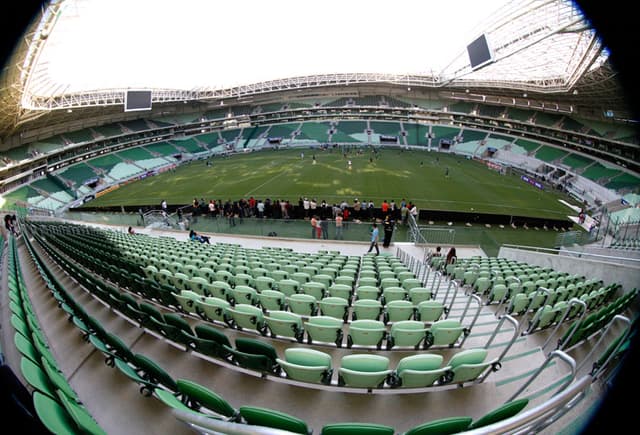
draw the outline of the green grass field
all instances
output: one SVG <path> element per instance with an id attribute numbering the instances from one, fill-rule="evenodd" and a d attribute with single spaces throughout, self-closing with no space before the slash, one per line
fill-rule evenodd
<path id="1" fill-rule="evenodd" d="M 501 175 L 478 162 L 447 154 L 422 151 L 402 151 L 395 149 L 381 149 L 376 159 L 371 151 L 366 151 L 362 154 L 351 153 L 345 158 L 337 149 L 331 152 L 307 149 L 265 151 L 227 157 L 214 157 L 210 168 L 202 160 L 183 165 L 172 171 L 129 184 L 87 203 L 87 207 L 131 205 L 158 205 L 163 198 L 171 205 L 190 204 L 193 198 L 232 200 L 249 197 L 288 200 L 296 204 L 299 197 L 305 196 L 330 203 L 338 203 L 345 199 L 351 204 L 356 197 L 362 200 L 373 200 L 377 208 L 384 199 L 399 202 L 402 198 L 415 203 L 421 209 L 464 211 L 563 219 L 572 211 L 558 200 L 575 203 L 566 196 L 556 192 L 542 191 L 524 182 L 516 175 Z M 315 152 L 317 164 L 312 164 L 312 156 Z M 352 160 L 352 169 L 348 168 L 347 159 Z M 306 155 L 301 158 L 301 150 Z"/>

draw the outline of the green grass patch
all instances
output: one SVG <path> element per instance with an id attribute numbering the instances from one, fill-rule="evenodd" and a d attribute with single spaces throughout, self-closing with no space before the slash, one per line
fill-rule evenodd
<path id="1" fill-rule="evenodd" d="M 353 152 L 345 158 L 340 150 L 326 151 L 304 149 L 305 157 L 301 158 L 299 150 L 264 151 L 237 155 L 226 158 L 214 157 L 212 167 L 207 167 L 204 161 L 196 161 L 180 166 L 175 170 L 129 184 L 88 203 L 90 207 L 130 205 L 155 205 L 165 198 L 169 204 L 190 204 L 194 197 L 226 200 L 252 197 L 290 200 L 297 204 L 298 198 L 304 196 L 337 204 L 345 199 L 351 204 L 355 196 L 362 201 L 372 199 L 377 207 L 384 199 L 399 202 L 402 198 L 415 202 L 420 209 L 463 211 L 560 219 L 565 219 L 571 210 L 557 200 L 562 199 L 572 202 L 567 196 L 551 191 L 542 191 L 522 181 L 515 175 L 501 175 L 485 167 L 482 163 L 449 154 L 420 151 L 403 151 L 395 149 L 382 149 L 376 155 L 367 150 L 360 154 Z M 316 156 L 317 165 L 312 164 L 312 153 Z M 348 168 L 347 160 L 352 160 L 352 169 Z"/>

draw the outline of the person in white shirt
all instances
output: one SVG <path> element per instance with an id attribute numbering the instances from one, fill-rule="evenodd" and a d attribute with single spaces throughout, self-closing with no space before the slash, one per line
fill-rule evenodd
<path id="1" fill-rule="evenodd" d="M 310 203 L 308 199 L 308 198 L 305 197 L 303 201 L 303 205 L 304 213 L 305 218 L 308 218 L 309 216 Z"/>

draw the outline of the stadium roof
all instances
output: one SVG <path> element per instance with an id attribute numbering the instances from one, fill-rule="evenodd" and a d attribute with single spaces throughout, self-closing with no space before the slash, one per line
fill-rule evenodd
<path id="1" fill-rule="evenodd" d="M 213 2 L 205 0 L 141 0 L 133 2 L 125 0 L 55 0 L 39 34 L 45 33 L 46 41 L 41 44 L 32 67 L 23 100 L 23 106 L 37 108 L 46 98 L 112 89 L 140 88 L 211 91 L 294 77 L 314 77 L 319 75 L 353 73 L 372 76 L 372 80 L 399 80 L 408 76 L 423 76 L 425 85 L 436 86 L 458 80 L 517 86 L 526 85 L 541 89 L 568 90 L 586 70 L 601 63 L 606 57 L 595 34 L 573 3 L 561 0 L 501 0 L 429 2 L 409 0 L 390 2 L 382 0 L 355 1 L 327 0 L 312 7 L 294 0 Z M 484 32 L 495 61 L 475 72 L 471 66 L 466 46 Z"/>
<path id="2" fill-rule="evenodd" d="M 14 134 L 45 114 L 58 113 L 57 122 L 63 121 L 62 114 L 78 108 L 122 108 L 126 89 L 152 89 L 154 104 L 189 101 L 211 101 L 283 91 L 347 85 L 372 84 L 477 93 L 493 92 L 512 98 L 562 98 L 567 103 L 623 111 L 624 101 L 605 48 L 576 5 L 568 0 L 450 0 L 443 2 L 400 0 L 391 3 L 383 0 L 329 0 L 313 5 L 292 0 L 213 2 L 206 0 L 109 0 L 50 0 L 21 40 L 11 60 L 0 77 L 0 135 Z M 472 68 L 467 45 L 483 34 L 493 57 L 484 67 Z"/>

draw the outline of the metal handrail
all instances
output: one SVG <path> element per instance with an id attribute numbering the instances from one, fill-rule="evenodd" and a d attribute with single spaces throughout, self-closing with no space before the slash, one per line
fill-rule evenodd
<path id="1" fill-rule="evenodd" d="M 604 370 L 631 333 L 631 322 L 628 317 L 621 315 L 615 315 L 611 321 L 608 324 L 600 336 L 598 340 L 578 366 L 578 369 L 582 368 L 586 362 L 590 360 L 595 351 L 600 345 L 604 338 L 611 329 L 615 323 L 619 321 L 627 324 L 627 327 L 623 335 L 615 347 L 615 348 L 600 367 L 594 367 L 592 374 L 595 380 L 600 374 Z"/>
<path id="2" fill-rule="evenodd" d="M 508 402 L 515 400 L 542 372 L 553 359 L 558 358 L 568 364 L 571 370 L 571 378 L 567 381 L 563 383 L 554 395 L 564 390 L 569 385 L 570 385 L 575 378 L 576 374 L 576 362 L 571 356 L 560 350 L 555 350 L 549 354 L 545 361 L 530 377 L 508 400 Z"/>
<path id="3" fill-rule="evenodd" d="M 543 428 L 551 424 L 571 409 L 581 400 L 585 397 L 587 391 L 592 384 L 592 378 L 587 375 L 570 384 L 564 391 L 555 395 L 548 400 L 530 410 L 524 411 L 510 418 L 473 430 L 461 432 L 466 435 L 491 435 L 511 433 L 537 433 Z"/>
<path id="4" fill-rule="evenodd" d="M 509 315 L 503 315 L 500 319 L 493 333 L 483 348 L 488 349 L 497 335 L 505 321 L 508 321 L 513 324 L 514 328 L 514 334 L 512 338 L 498 359 L 500 362 L 508 352 L 513 345 L 517 339 L 520 333 L 520 323 L 516 319 Z"/>
<path id="5" fill-rule="evenodd" d="M 569 302 L 567 308 L 564 313 L 561 319 L 557 322 L 556 326 L 553 331 L 545 342 L 542 346 L 542 349 L 545 349 L 551 340 L 556 334 L 560 327 L 564 322 L 572 310 L 573 306 L 577 305 L 581 306 L 582 310 L 579 319 L 576 319 L 577 325 L 583 320 L 586 314 L 587 310 L 587 306 L 585 302 L 577 298 L 572 298 Z M 563 349 L 564 345 L 569 342 L 575 332 L 578 329 L 577 326 L 571 330 L 571 332 L 567 338 L 562 342 L 558 342 L 558 349 Z"/>
<path id="6" fill-rule="evenodd" d="M 476 295 L 471 295 L 468 299 L 467 303 L 460 318 L 460 323 L 462 324 L 472 300 L 476 301 L 478 305 L 478 308 L 471 323 L 465 329 L 465 334 L 459 345 L 461 347 L 462 347 L 468 336 L 471 331 L 475 325 L 482 309 L 482 301 L 480 297 Z"/>

